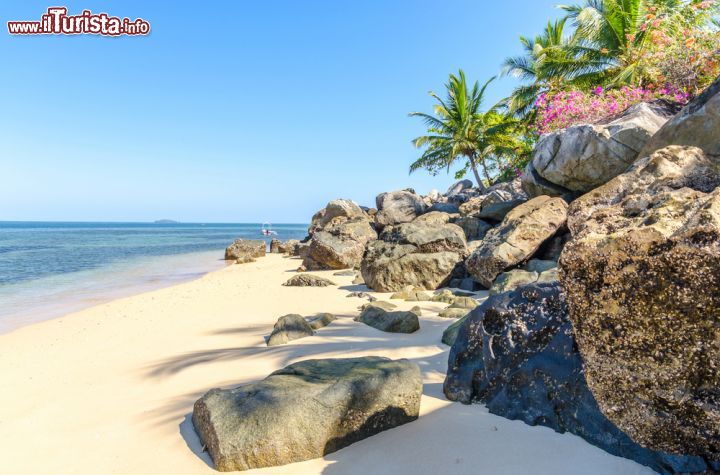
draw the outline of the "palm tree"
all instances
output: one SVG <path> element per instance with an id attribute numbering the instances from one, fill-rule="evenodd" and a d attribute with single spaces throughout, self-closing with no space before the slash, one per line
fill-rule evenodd
<path id="1" fill-rule="evenodd" d="M 503 64 L 503 74 L 516 77 L 529 83 L 518 86 L 505 103 L 511 113 L 522 118 L 529 119 L 536 101 L 540 94 L 560 85 L 564 79 L 562 74 L 549 74 L 558 70 L 558 63 L 563 64 L 569 61 L 570 47 L 573 38 L 565 35 L 565 28 L 567 17 L 553 22 L 549 21 L 542 33 L 532 38 L 521 36 L 520 41 L 524 50 L 524 55 L 507 58 Z"/>
<path id="2" fill-rule="evenodd" d="M 418 148 L 426 147 L 421 157 L 410 166 L 411 173 L 419 169 L 425 169 L 436 175 L 442 169 L 448 169 L 462 156 L 468 161 L 457 176 L 461 176 L 470 167 L 480 190 L 485 190 L 485 184 L 478 171 L 478 166 L 482 167 L 485 181 L 490 182 L 489 162 L 512 153 L 518 142 L 510 130 L 518 124 L 509 117 L 499 112 L 495 107 L 485 112 L 481 111 L 486 88 L 495 78 L 490 79 L 481 88 L 477 81 L 469 88 L 464 72 L 460 70 L 458 76 L 450 74 L 446 86 L 448 98 L 444 100 L 431 91 L 430 95 L 438 102 L 434 107 L 434 115 L 417 112 L 413 112 L 409 116 L 422 118 L 427 126 L 428 134 L 414 139 L 413 144 Z"/>
<path id="3" fill-rule="evenodd" d="M 574 60 L 564 64 L 558 64 L 555 73 L 571 79 L 573 83 L 581 85 L 602 84 L 613 86 L 628 84 L 642 84 L 644 80 L 641 67 L 644 51 L 648 45 L 649 34 L 648 19 L 680 15 L 689 6 L 688 2 L 681 0 L 586 0 L 583 5 L 562 5 L 558 7 L 568 12 L 567 18 L 573 21 L 575 28 L 574 44 L 570 45 L 569 52 Z"/>

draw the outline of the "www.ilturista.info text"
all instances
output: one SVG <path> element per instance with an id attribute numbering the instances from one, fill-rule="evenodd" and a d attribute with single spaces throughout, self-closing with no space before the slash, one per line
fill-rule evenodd
<path id="1" fill-rule="evenodd" d="M 140 18 L 133 20 L 110 16 L 106 13 L 94 14 L 89 10 L 85 10 L 79 15 L 67 15 L 67 7 L 50 7 L 39 21 L 8 21 L 8 30 L 10 34 L 21 35 L 46 34 L 66 34 L 70 35 L 81 34 L 92 34 L 109 36 L 132 35 L 147 35 L 150 31 L 150 23 Z"/>

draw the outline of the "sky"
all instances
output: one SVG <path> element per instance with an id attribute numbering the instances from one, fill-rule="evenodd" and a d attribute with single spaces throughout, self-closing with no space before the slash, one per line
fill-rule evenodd
<path id="1" fill-rule="evenodd" d="M 453 174 L 408 173 L 409 165 L 422 154 L 410 142 L 424 132 L 422 122 L 407 115 L 413 111 L 432 112 L 431 90 L 441 93 L 448 74 L 462 68 L 470 79 L 484 81 L 499 73 L 503 58 L 521 53 L 518 36 L 538 34 L 548 19 L 558 16 L 555 0 L 517 0 L 497 2 L 481 0 L 324 0 L 167 2 L 157 1 L 68 1 L 4 0 L 0 6 L 0 57 L 2 61 L 0 135 L 0 220 L 55 221 L 149 221 L 166 218 L 187 222 L 251 222 L 304 223 L 331 199 L 347 197 L 370 207 L 379 192 L 411 187 L 423 194 L 435 188 L 443 191 L 455 181 Z M 150 21 L 152 30 L 149 36 L 10 36 L 6 21 L 39 19 L 49 6 L 66 5 L 71 15 L 85 10 Z M 487 106 L 508 95 L 518 81 L 501 77 L 488 89 Z"/>

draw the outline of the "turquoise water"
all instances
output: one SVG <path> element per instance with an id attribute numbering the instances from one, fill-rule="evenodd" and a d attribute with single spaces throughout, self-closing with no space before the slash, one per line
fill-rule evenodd
<path id="1" fill-rule="evenodd" d="M 226 265 L 223 259 L 225 247 L 236 238 L 265 239 L 260 232 L 261 224 L 181 224 L 121 223 L 78 223 L 0 222 L 0 332 L 38 321 L 48 319 L 120 297 L 193 279 Z M 307 234 L 307 224 L 280 224 L 272 226 L 279 239 L 301 239 Z"/>

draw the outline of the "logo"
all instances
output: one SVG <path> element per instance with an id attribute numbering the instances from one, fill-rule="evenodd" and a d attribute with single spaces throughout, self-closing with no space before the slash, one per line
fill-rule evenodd
<path id="1" fill-rule="evenodd" d="M 150 23 L 141 18 L 133 19 L 110 16 L 106 13 L 93 14 L 90 10 L 84 10 L 80 15 L 68 15 L 67 7 L 49 7 L 46 13 L 42 15 L 40 21 L 7 21 L 8 31 L 11 35 L 70 35 L 87 34 L 107 36 L 118 36 L 127 35 L 132 36 L 150 34 Z"/>

